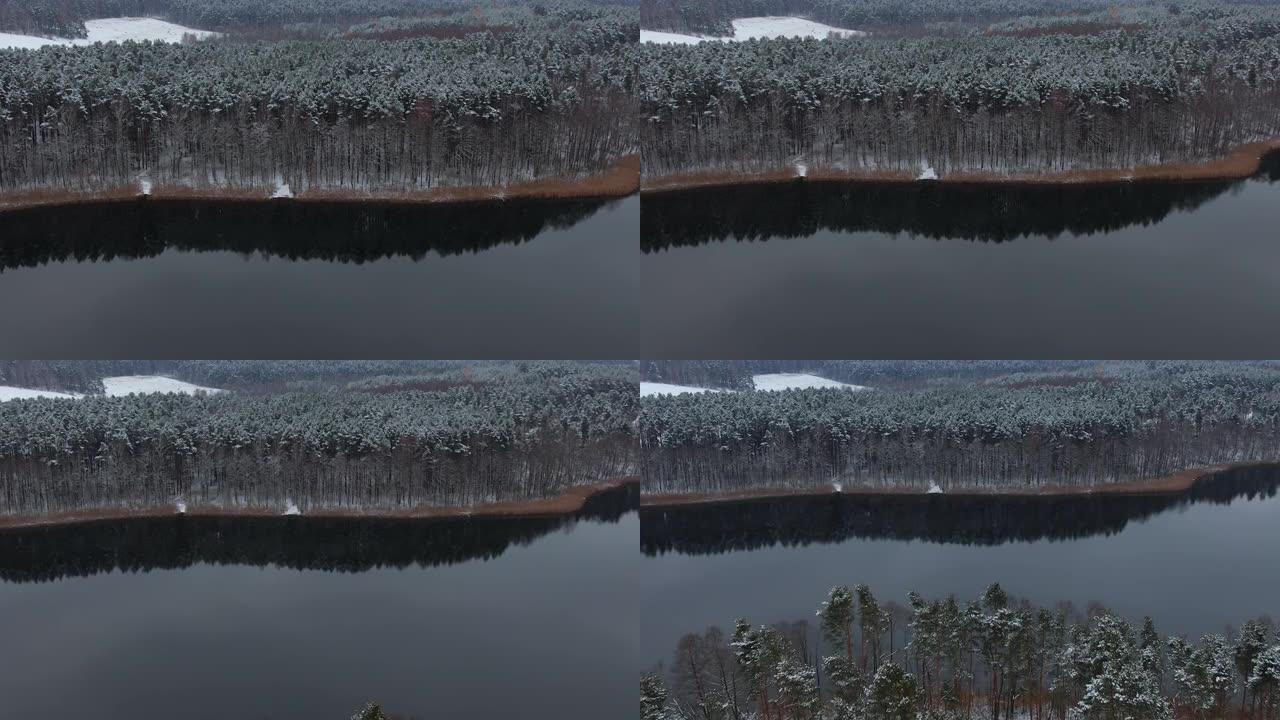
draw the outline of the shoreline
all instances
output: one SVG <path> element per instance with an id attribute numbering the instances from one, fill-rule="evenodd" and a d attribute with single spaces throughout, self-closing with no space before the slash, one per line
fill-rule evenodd
<path id="1" fill-rule="evenodd" d="M 805 488 L 752 488 L 711 493 L 687 493 L 641 494 L 640 507 L 644 510 L 658 510 L 697 506 L 709 506 L 746 501 L 806 497 L 840 496 L 844 495 L 896 497 L 909 496 L 978 498 L 983 497 L 1059 497 L 1113 495 L 1178 495 L 1189 491 L 1201 482 L 1225 471 L 1280 465 L 1280 461 L 1247 461 L 1191 468 L 1157 478 L 1127 481 L 1102 485 L 1047 485 L 1030 488 L 975 488 L 937 493 L 929 493 L 918 488 L 887 488 L 853 487 L 836 491 L 830 485 Z"/>
<path id="2" fill-rule="evenodd" d="M 470 186 L 444 187 L 417 192 L 365 191 L 330 189 L 311 189 L 286 198 L 271 197 L 271 188 L 195 188 L 183 186 L 155 184 L 148 195 L 141 193 L 137 183 L 91 192 L 32 190 L 10 193 L 0 192 L 0 213 L 39 208 L 54 208 L 81 204 L 162 201 L 225 201 L 232 202 L 344 204 L 361 203 L 423 205 L 488 202 L 506 200 L 583 200 L 624 198 L 640 191 L 640 155 L 632 154 L 616 160 L 603 172 L 579 178 L 547 178 L 501 186 Z"/>
<path id="3" fill-rule="evenodd" d="M 640 483 L 639 476 L 626 476 L 599 483 L 570 487 L 558 496 L 524 501 L 507 501 L 460 507 L 434 506 L 394 510 L 372 509 L 319 508 L 297 515 L 286 515 L 277 507 L 260 507 L 229 508 L 214 506 L 188 506 L 186 512 L 180 513 L 171 505 L 140 508 L 107 508 L 64 511 L 45 515 L 0 515 L 0 531 L 69 526 L 93 523 L 148 518 L 182 517 L 199 518 L 279 517 L 342 519 L 430 520 L 468 518 L 547 518 L 569 516 L 579 513 L 590 500 L 600 495 Z"/>
<path id="4" fill-rule="evenodd" d="M 814 183 L 914 184 L 918 183 L 972 185 L 1101 185 L 1140 182 L 1172 182 L 1227 181 L 1247 179 L 1257 173 L 1267 155 L 1280 151 L 1280 137 L 1240 145 L 1221 157 L 1200 162 L 1181 162 L 1122 169 L 1087 169 L 1040 173 L 1003 174 L 986 171 L 961 171 L 940 175 L 935 179 L 921 180 L 916 172 L 863 170 L 847 171 L 808 167 L 802 176 L 794 166 L 744 174 L 725 170 L 685 172 L 640 179 L 640 192 L 644 194 L 672 192 L 705 188 L 800 182 Z"/>

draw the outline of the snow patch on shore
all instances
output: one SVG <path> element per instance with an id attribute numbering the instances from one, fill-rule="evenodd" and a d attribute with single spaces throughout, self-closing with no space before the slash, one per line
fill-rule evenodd
<path id="1" fill-rule="evenodd" d="M 283 515 L 288 516 L 298 516 L 302 514 L 296 503 L 290 501 Z"/>
<path id="2" fill-rule="evenodd" d="M 726 37 L 714 36 L 702 36 L 640 29 L 640 41 L 661 44 L 696 44 L 708 41 L 730 42 L 757 39 L 788 38 L 812 38 L 823 39 L 831 36 L 858 37 L 868 35 L 864 31 L 844 29 L 797 17 L 783 16 L 766 16 L 732 19 L 734 34 Z"/>
<path id="3" fill-rule="evenodd" d="M 153 187 L 152 181 L 147 178 L 141 178 L 139 184 L 140 194 L 148 197 L 152 195 Z"/>
<path id="4" fill-rule="evenodd" d="M 807 165 L 801 164 L 796 164 L 795 169 L 798 178 L 803 178 L 807 177 L 807 172 L 808 170 Z"/>
<path id="5" fill-rule="evenodd" d="M 290 199 L 294 198 L 294 194 L 289 185 L 282 180 L 277 180 L 276 187 L 271 197 L 273 199 Z"/>
<path id="6" fill-rule="evenodd" d="M 640 393 L 642 397 L 661 395 L 675 395 L 691 393 L 722 392 L 722 390 L 698 387 L 676 385 L 663 383 L 647 382 L 640 382 Z"/>
<path id="7" fill-rule="evenodd" d="M 935 181 L 939 179 L 936 172 L 932 166 L 926 163 L 922 163 L 921 167 L 921 171 L 917 179 L 921 181 Z"/>
<path id="8" fill-rule="evenodd" d="M 867 387 L 839 382 L 809 374 L 791 373 L 776 373 L 752 376 L 756 391 L 767 391 L 816 388 L 841 388 L 849 390 L 867 390 Z"/>
<path id="9" fill-rule="evenodd" d="M 937 481 L 931 481 L 929 489 L 927 490 L 927 494 L 943 494 L 944 490 L 935 482 Z"/>
<path id="10" fill-rule="evenodd" d="M 176 508 L 177 514 L 183 515 L 187 513 L 187 506 L 185 502 L 179 501 L 176 504 Z"/>
<path id="11" fill-rule="evenodd" d="M 0 386 L 0 402 L 21 399 L 48 398 L 76 399 L 83 396 L 77 394 L 8 386 Z"/>
<path id="12" fill-rule="evenodd" d="M 153 18 L 137 17 L 120 17 L 88 20 L 84 23 L 89 37 L 72 39 L 64 38 L 52 38 L 18 34 L 0 33 L 0 49 L 37 49 L 51 45 L 74 46 L 88 46 L 101 42 L 148 41 L 174 43 L 181 43 L 188 34 L 198 40 L 218 36 L 219 33 L 195 29 Z"/>
<path id="13" fill-rule="evenodd" d="M 163 376 L 121 376 L 104 378 L 103 382 L 107 397 L 121 397 L 133 394 L 169 393 L 189 394 L 224 392 L 220 389 L 204 387 Z"/>

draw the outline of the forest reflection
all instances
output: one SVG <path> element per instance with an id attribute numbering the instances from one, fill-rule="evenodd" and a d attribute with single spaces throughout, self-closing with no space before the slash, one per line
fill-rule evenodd
<path id="1" fill-rule="evenodd" d="M 0 531 L 0 580 L 19 583 L 49 581 L 114 572 L 138 572 L 185 568 L 196 564 L 241 565 L 335 572 L 360 572 L 383 568 L 430 567 L 497 558 L 511 548 L 523 546 L 582 521 L 615 523 L 638 506 L 639 485 L 631 483 L 590 497 L 577 514 L 560 517 L 483 517 L 431 519 L 339 518 L 296 516 L 255 516 L 233 517 L 186 516 L 146 517 Z"/>
<path id="2" fill-rule="evenodd" d="M 616 200 L 517 200 L 434 204 L 261 202 L 141 199 L 135 202 L 101 202 L 0 212 L 0 271 L 68 260 L 84 262 L 156 257 L 167 250 L 196 251 L 227 251 L 296 260 L 323 260 L 357 264 L 398 256 L 419 260 L 434 252 L 441 256 L 480 252 L 501 245 L 527 243 L 546 231 L 573 227 Z"/>
<path id="3" fill-rule="evenodd" d="M 642 195 L 641 244 L 645 253 L 725 241 L 749 241 L 807 237 L 823 231 L 905 234 L 938 240 L 953 239 L 997 243 L 1032 237 L 1055 238 L 1064 235 L 1089 235 L 1160 222 L 1172 214 L 1194 210 L 1248 182 L 1280 182 L 1280 152 L 1272 152 L 1251 180 L 1221 181 L 1113 183 L 1093 185 L 975 185 L 931 183 L 885 184 L 816 181 L 707 188 Z"/>
<path id="4" fill-rule="evenodd" d="M 641 544 L 644 554 L 651 556 L 672 552 L 688 555 L 709 555 L 771 547 L 839 543 L 850 539 L 901 540 L 985 546 L 1045 540 L 1070 540 L 1121 532 L 1128 524 L 1199 503 L 1227 504 L 1239 498 L 1272 498 L 1280 488 L 1280 464 L 1237 468 L 1206 477 L 1182 494 L 1108 494 L 1057 496 L 970 496 L 937 494 L 796 496 L 682 507 L 641 509 Z"/>

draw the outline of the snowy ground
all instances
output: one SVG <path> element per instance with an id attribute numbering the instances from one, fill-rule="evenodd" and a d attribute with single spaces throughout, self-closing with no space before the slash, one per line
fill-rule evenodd
<path id="1" fill-rule="evenodd" d="M 107 396 L 114 397 L 126 396 L 132 394 L 169 393 L 194 394 L 198 392 L 218 393 L 222 391 L 215 388 L 208 388 L 161 376 L 123 376 L 103 379 Z"/>
<path id="2" fill-rule="evenodd" d="M 0 402 L 18 399 L 47 398 L 67 398 L 74 399 L 81 396 L 75 394 L 6 386 L 0 386 Z"/>
<path id="3" fill-rule="evenodd" d="M 763 391 L 815 388 L 842 388 L 850 390 L 865 390 L 870 388 L 835 381 L 809 374 L 778 373 L 772 374 L 754 375 L 753 379 L 756 390 Z"/>
<path id="4" fill-rule="evenodd" d="M 89 20 L 85 23 L 88 34 L 87 38 L 68 39 L 64 38 L 52 38 L 4 33 L 0 33 L 0 48 L 34 49 L 49 45 L 85 46 L 100 42 L 122 42 L 128 40 L 179 43 L 188 34 L 200 39 L 216 36 L 218 33 L 190 28 L 152 18 L 140 18 L 125 17 Z"/>
<path id="5" fill-rule="evenodd" d="M 690 393 L 720 392 L 720 390 L 699 387 L 675 385 L 663 383 L 647 382 L 640 382 L 640 393 L 642 397 L 646 396 L 663 395 L 674 395 Z"/>
<path id="6" fill-rule="evenodd" d="M 788 37 L 800 37 L 825 38 L 833 34 L 839 36 L 865 36 L 866 32 L 839 28 L 797 17 L 771 16 L 733 19 L 734 35 L 729 37 L 698 36 L 641 29 L 640 41 L 664 44 L 695 44 L 710 40 L 728 41 Z"/>

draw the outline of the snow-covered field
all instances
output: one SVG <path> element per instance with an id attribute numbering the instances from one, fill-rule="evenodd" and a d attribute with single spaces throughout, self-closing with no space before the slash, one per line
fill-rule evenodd
<path id="1" fill-rule="evenodd" d="M 188 34 L 200 39 L 216 36 L 218 33 L 190 28 L 153 18 L 122 17 L 87 20 L 85 24 L 89 37 L 72 39 L 43 37 L 4 33 L 0 33 L 0 49 L 35 49 L 49 45 L 86 46 L 101 42 L 122 42 L 128 40 L 179 43 Z"/>
<path id="2" fill-rule="evenodd" d="M 809 374 L 778 373 L 772 374 L 754 375 L 753 379 L 756 390 L 763 391 L 816 388 L 842 388 L 850 390 L 865 390 L 870 388 L 835 381 Z"/>
<path id="3" fill-rule="evenodd" d="M 0 386 L 0 402 L 19 399 L 46 398 L 69 398 L 73 399 L 81 396 L 75 394 L 6 386 Z"/>
<path id="4" fill-rule="evenodd" d="M 162 376 L 124 376 L 104 378 L 103 381 L 107 397 L 119 397 L 134 394 L 167 393 L 194 394 L 198 392 L 218 393 L 222 391 L 215 388 L 208 388 Z"/>
<path id="5" fill-rule="evenodd" d="M 121 397 L 133 394 L 168 393 L 194 394 L 198 392 L 219 393 L 223 390 L 205 387 L 162 376 L 120 376 L 102 379 L 107 397 Z M 83 394 L 30 389 L 8 386 L 0 386 L 0 402 L 18 399 L 47 398 L 57 398 L 76 399 L 84 397 Z"/>
<path id="6" fill-rule="evenodd" d="M 663 383 L 645 382 L 640 382 L 640 393 L 642 397 L 646 396 L 665 395 L 674 395 L 690 393 L 719 392 L 721 391 L 713 389 L 689 386 L 683 386 Z"/>
<path id="7" fill-rule="evenodd" d="M 646 30 L 641 29 L 640 41 L 664 44 L 695 44 L 706 41 L 739 41 L 755 39 L 794 37 L 826 38 L 831 35 L 844 36 L 865 36 L 866 32 L 839 28 L 797 17 L 775 16 L 741 18 L 732 20 L 734 34 L 730 37 L 697 36 L 693 35 Z"/>

